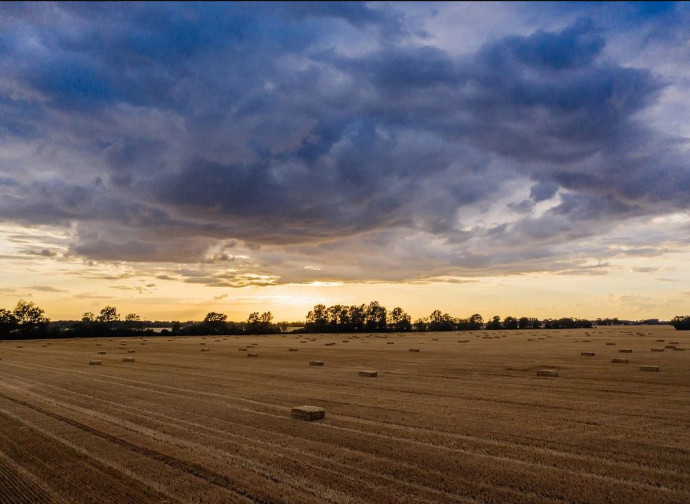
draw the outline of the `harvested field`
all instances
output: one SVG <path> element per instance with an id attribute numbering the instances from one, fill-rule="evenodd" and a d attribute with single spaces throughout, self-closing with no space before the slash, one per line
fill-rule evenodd
<path id="1" fill-rule="evenodd" d="M 0 347 L 0 503 L 174 503 L 279 502 L 318 503 L 397 502 L 532 503 L 690 503 L 690 352 L 649 353 L 655 339 L 680 339 L 678 345 L 688 346 L 689 337 L 665 326 L 630 327 L 589 329 L 585 344 L 579 330 L 496 332 L 502 338 L 473 338 L 481 332 L 433 334 L 391 334 L 386 338 L 351 338 L 349 344 L 326 349 L 327 334 L 301 344 L 298 355 L 289 351 L 300 338 L 276 336 L 253 337 L 261 346 L 261 359 L 247 359 L 234 341 L 212 341 L 213 353 L 199 353 L 200 338 L 149 339 L 133 365 L 121 342 L 84 339 L 25 342 Z M 301 404 L 325 409 L 326 417 L 315 422 L 297 421 L 293 408 Z M 97 341 L 104 347 L 101 368 L 87 366 Z M 631 350 L 628 366 L 611 365 L 620 353 L 610 342 Z M 315 370 L 305 364 L 326 358 L 330 366 Z M 376 369 L 377 379 L 362 379 L 359 371 Z M 598 354 L 593 360 L 579 357 L 583 348 Z M 659 368 L 657 372 L 639 372 L 645 365 Z M 472 338 L 470 345 L 457 345 L 460 338 Z M 409 348 L 425 350 L 410 356 Z"/>

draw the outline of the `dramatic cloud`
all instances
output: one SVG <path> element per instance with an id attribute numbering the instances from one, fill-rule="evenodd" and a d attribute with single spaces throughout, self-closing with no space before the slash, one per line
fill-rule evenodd
<path id="1" fill-rule="evenodd" d="M 64 256 L 89 260 L 156 264 L 158 278 L 226 288 L 317 280 L 407 281 L 456 275 L 478 276 L 533 271 L 600 273 L 620 249 L 606 237 L 631 222 L 646 230 L 654 217 L 689 212 L 688 126 L 673 133 L 658 124 L 671 102 L 687 108 L 689 83 L 676 69 L 690 64 L 690 53 L 674 48 L 675 71 L 647 55 L 688 40 L 689 9 L 681 3 L 656 12 L 643 5 L 622 7 L 606 6 L 549 6 L 535 14 L 530 6 L 486 5 L 486 9 L 514 9 L 513 24 L 480 36 L 469 24 L 457 26 L 457 40 L 441 36 L 445 6 L 345 4 L 130 4 L 6 4 L 0 10 L 0 221 L 28 226 L 51 226 L 67 230 Z M 673 223 L 661 241 L 636 244 L 663 253 L 681 222 Z M 31 247 L 23 253 L 48 258 L 64 255 L 49 247 Z"/>

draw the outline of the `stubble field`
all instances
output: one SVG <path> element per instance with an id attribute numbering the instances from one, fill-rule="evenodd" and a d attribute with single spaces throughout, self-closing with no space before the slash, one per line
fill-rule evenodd
<path id="1" fill-rule="evenodd" d="M 469 332 L 373 335 L 283 335 L 244 337 L 164 337 L 0 342 L 0 503 L 299 502 L 357 502 L 638 503 L 690 503 L 690 353 L 665 346 L 690 347 L 690 336 L 666 326 L 636 326 L 586 330 Z M 315 405 L 326 409 L 326 419 L 311 423 L 289 418 L 291 406 Z M 359 377 L 359 370 L 377 370 L 378 377 Z M 659 372 L 640 371 L 640 365 L 659 365 Z M 536 376 L 543 369 L 557 371 L 558 377 Z M 323 360 L 324 366 L 309 366 L 311 360 Z M 614 358 L 628 359 L 628 364 L 611 363 Z"/>

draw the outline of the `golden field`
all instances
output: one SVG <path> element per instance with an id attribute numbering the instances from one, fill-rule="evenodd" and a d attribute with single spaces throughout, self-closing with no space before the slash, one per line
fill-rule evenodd
<path id="1" fill-rule="evenodd" d="M 0 342 L 0 503 L 97 503 L 356 502 L 637 503 L 690 503 L 690 353 L 665 347 L 690 348 L 690 335 L 667 326 L 630 326 L 584 330 L 498 331 L 372 335 L 306 335 L 170 337 L 17 341 Z M 290 418 L 292 406 L 309 405 L 325 407 L 326 419 L 311 423 Z M 659 372 L 641 372 L 641 365 L 659 366 Z M 554 370 L 558 376 L 536 376 L 539 370 Z M 362 370 L 378 371 L 376 377 L 360 376 Z M 312 360 L 323 360 L 324 366 L 309 366 Z M 628 359 L 628 364 L 610 362 L 614 358 Z"/>

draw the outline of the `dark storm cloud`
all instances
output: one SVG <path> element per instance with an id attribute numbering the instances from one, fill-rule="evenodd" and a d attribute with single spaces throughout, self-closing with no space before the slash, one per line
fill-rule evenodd
<path id="1" fill-rule="evenodd" d="M 437 47 L 409 18 L 389 7 L 346 2 L 312 4 L 129 4 L 3 5 L 0 56 L 6 63 L 0 71 L 0 129 L 5 156 L 0 161 L 0 219 L 27 224 L 76 225 L 69 253 L 102 260 L 197 262 L 223 264 L 238 255 L 225 250 L 206 253 L 218 240 L 238 240 L 266 275 L 275 267 L 285 279 L 317 274 L 302 268 L 312 262 L 358 263 L 354 270 L 333 269 L 333 278 L 410 278 L 462 268 L 519 267 L 563 252 L 534 245 L 602 233 L 623 219 L 687 208 L 690 176 L 681 143 L 654 130 L 641 119 L 669 83 L 650 70 L 617 63 L 605 54 L 608 32 L 585 17 L 560 30 L 540 29 L 527 36 L 513 35 L 486 42 L 476 53 L 452 53 Z M 509 183 L 524 188 L 522 197 L 502 204 L 520 219 L 487 225 L 465 224 L 471 213 L 491 210 Z M 432 248 L 388 262 L 387 251 L 398 249 L 410 233 L 420 233 Z M 238 275 L 228 280 L 209 275 L 185 277 L 185 281 L 227 286 L 276 281 Z M 532 215 L 540 202 L 557 201 L 543 216 Z M 344 255 L 323 249 L 337 242 Z M 481 251 L 480 240 L 497 248 Z"/>

